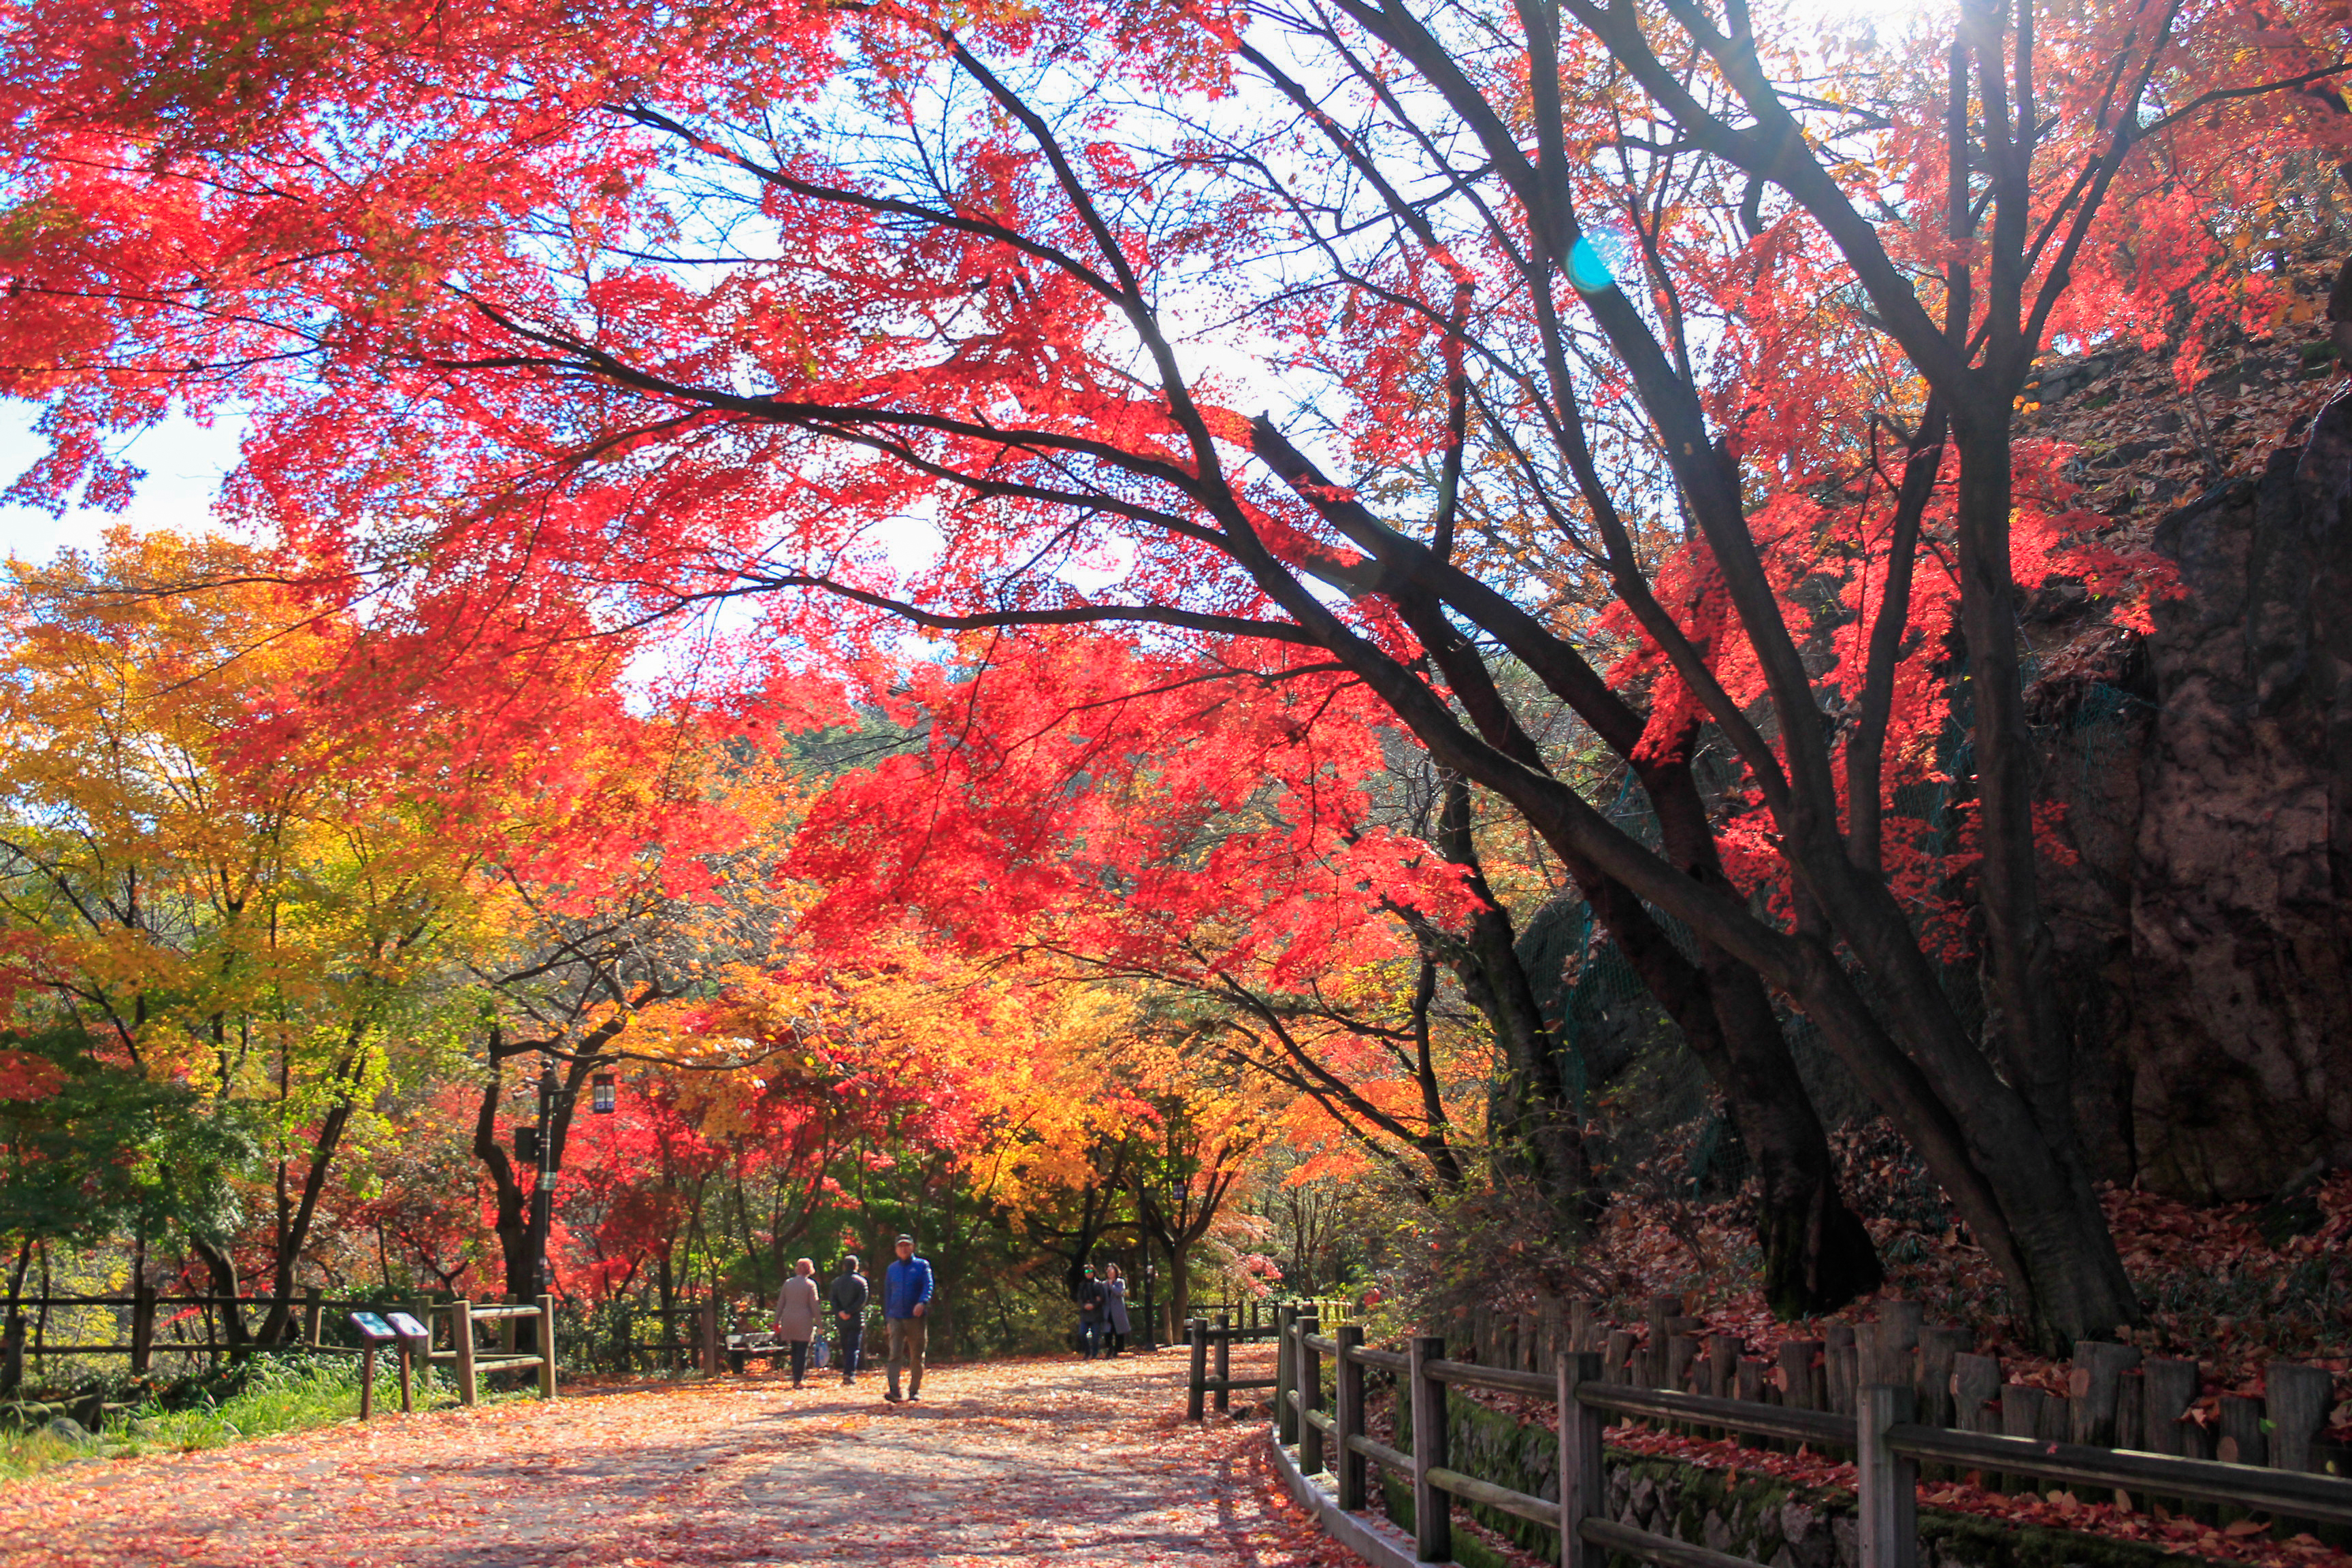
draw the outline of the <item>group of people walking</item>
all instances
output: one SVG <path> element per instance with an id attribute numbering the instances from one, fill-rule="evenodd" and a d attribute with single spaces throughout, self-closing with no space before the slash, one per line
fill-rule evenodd
<path id="1" fill-rule="evenodd" d="M 774 1331 L 787 1348 L 793 1387 L 803 1385 L 820 1322 L 828 1325 L 844 1386 L 854 1386 L 863 1361 L 863 1336 L 871 1299 L 870 1284 L 856 1255 L 849 1255 L 828 1287 L 820 1294 L 813 1259 L 798 1258 L 779 1294 Z M 918 1255 L 912 1236 L 901 1235 L 895 1243 L 896 1259 L 885 1269 L 882 1295 L 887 1381 L 884 1397 L 888 1403 L 920 1400 L 929 1308 L 935 1281 L 929 1262 Z"/>
<path id="2" fill-rule="evenodd" d="M 843 1258 L 838 1274 L 821 1290 L 813 1258 L 797 1258 L 776 1300 L 774 1331 L 787 1352 L 793 1388 L 803 1387 L 812 1366 L 813 1348 L 828 1339 L 845 1386 L 854 1386 L 864 1361 L 863 1336 L 871 1302 L 871 1286 L 856 1255 Z M 886 1268 L 881 1289 L 887 1383 L 883 1398 L 891 1403 L 919 1400 L 934 1278 L 930 1262 L 918 1255 L 913 1237 L 901 1234 L 895 1244 L 896 1258 Z M 1131 1332 L 1125 1279 L 1118 1265 L 1105 1262 L 1091 1271 L 1080 1271 L 1076 1288 L 1081 1353 L 1087 1359 L 1121 1354 Z"/>
<path id="3" fill-rule="evenodd" d="M 1124 1350 L 1131 1330 L 1123 1276 L 1117 1264 L 1105 1263 L 1091 1273 L 1081 1273 L 1076 1294 L 1079 1313 L 1080 1351 L 1086 1359 L 1096 1359 L 1097 1355 L 1118 1356 Z"/>

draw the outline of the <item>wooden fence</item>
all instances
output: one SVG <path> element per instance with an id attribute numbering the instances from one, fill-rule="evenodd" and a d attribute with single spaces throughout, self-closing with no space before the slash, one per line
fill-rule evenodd
<path id="1" fill-rule="evenodd" d="M 735 1336 L 722 1332 L 720 1303 L 711 1299 L 667 1306 L 640 1306 L 620 1299 L 606 1304 L 598 1314 L 604 1332 L 591 1334 L 592 1358 L 600 1368 L 627 1373 L 666 1363 L 671 1371 L 691 1368 L 711 1377 L 720 1374 L 722 1352 Z M 658 1323 L 660 1338 L 639 1338 L 641 1320 L 649 1318 Z"/>
<path id="2" fill-rule="evenodd" d="M 128 1355 L 133 1374 L 147 1373 L 157 1353 L 216 1358 L 229 1352 L 322 1352 L 326 1353 L 359 1353 L 359 1346 L 325 1342 L 323 1333 L 336 1314 L 350 1310 L 380 1310 L 383 1303 L 373 1300 L 329 1300 L 316 1286 L 294 1297 L 230 1297 L 215 1295 L 163 1294 L 144 1286 L 125 1296 L 24 1296 L 0 1330 L 0 1389 L 19 1387 L 28 1358 L 37 1369 L 49 1359 L 82 1355 Z M 83 1331 L 80 1316 L 92 1310 L 112 1311 L 116 1329 L 127 1327 L 128 1340 L 100 1342 L 53 1342 L 44 1331 L 53 1313 L 72 1313 L 78 1321 L 70 1326 Z M 220 1312 L 234 1306 L 254 1321 L 284 1306 L 295 1337 L 268 1342 L 251 1339 L 232 1344 Z"/>
<path id="3" fill-rule="evenodd" d="M 1775 1359 L 1790 1374 L 1784 1398 L 1754 1359 L 1717 1353 L 1729 1336 L 1661 1335 L 1658 1359 L 1581 1314 L 1547 1373 L 1522 1363 L 1540 1357 L 1540 1333 L 1521 1324 L 1451 1356 L 1444 1335 L 1416 1335 L 1402 1352 L 1366 1347 L 1360 1324 L 1340 1324 L 1328 1335 L 1315 1317 L 1282 1307 L 1273 1426 L 1303 1477 L 1332 1476 L 1323 1505 L 1349 1514 L 1366 1507 L 1370 1466 L 1383 1468 L 1412 1487 L 1416 1556 L 1426 1563 L 1449 1560 L 1455 1504 L 1478 1504 L 1559 1531 L 1563 1568 L 1601 1568 L 1610 1552 L 1675 1568 L 1753 1568 L 1743 1561 L 1609 1518 L 1601 1447 L 1606 1426 L 1624 1419 L 1851 1454 L 1857 1464 L 1861 1568 L 1917 1568 L 1916 1486 L 1922 1462 L 1998 1479 L 2115 1489 L 2135 1500 L 2168 1499 L 2234 1507 L 2284 1520 L 2352 1526 L 2352 1479 L 2311 1472 L 2319 1460 L 2312 1440 L 2327 1411 L 2323 1381 L 2315 1415 L 2303 1415 L 2312 1398 L 2314 1369 L 2273 1365 L 2269 1425 L 2269 1465 L 2240 1446 L 2232 1460 L 2186 1454 L 2179 1437 L 2163 1450 L 2115 1441 L 2132 1352 L 2125 1347 L 2079 1344 L 2063 1415 L 2067 1435 L 2043 1434 L 2053 1395 L 2018 1401 L 2035 1427 L 2011 1432 L 2010 1386 L 1960 1365 L 1950 1336 L 1924 1336 L 1913 1304 L 1885 1302 L 1879 1321 Z M 1484 1388 L 1549 1403 L 1559 1444 L 1558 1500 L 1549 1500 L 1451 1467 L 1446 1407 L 1452 1386 Z M 1412 1439 L 1410 1452 L 1376 1441 L 1367 1431 L 1367 1371 L 1393 1373 Z M 2168 1381 L 2158 1402 L 2142 1394 L 2137 1437 L 2157 1436 L 2147 1412 L 2176 1409 Z M 1681 1303 L 1660 1298 L 1651 1314 L 1671 1329 Z M 1654 1367 L 1676 1381 L 1662 1387 L 1643 1381 Z M 1931 1379 L 1943 1394 L 1931 1411 L 1922 1387 Z M 1703 1394 L 1680 1385 L 1684 1373 L 1707 1387 Z"/>
<path id="4" fill-rule="evenodd" d="M 447 1349 L 432 1349 L 428 1364 L 450 1367 L 460 1404 L 469 1407 L 477 1404 L 482 1373 L 533 1370 L 541 1398 L 552 1399 L 557 1396 L 556 1322 L 553 1297 L 541 1294 L 535 1301 L 478 1305 L 464 1298 L 446 1303 L 417 1303 L 414 1314 L 429 1328 L 435 1347 L 443 1343 L 445 1324 Z M 530 1350 L 518 1349 L 518 1326 L 525 1321 L 534 1324 L 533 1345 Z M 491 1325 L 500 1344 L 486 1352 L 478 1343 L 478 1331 Z"/>
<path id="5" fill-rule="evenodd" d="M 1230 1310 L 1218 1310 L 1213 1320 L 1197 1316 L 1187 1321 L 1187 1340 L 1190 1354 L 1188 1390 L 1188 1419 L 1202 1421 L 1210 1398 L 1219 1412 L 1229 1411 L 1232 1392 L 1276 1387 L 1276 1379 L 1235 1379 L 1231 1376 L 1230 1352 L 1234 1343 L 1272 1341 L 1277 1333 L 1276 1303 L 1247 1302 L 1244 1322 Z M 1338 1299 L 1315 1299 L 1283 1304 L 1283 1310 L 1307 1313 L 1334 1325 L 1354 1312 L 1350 1303 Z"/>
<path id="6" fill-rule="evenodd" d="M 1681 1298 L 1662 1294 L 1648 1300 L 1643 1324 L 1622 1328 L 1600 1323 L 1590 1302 L 1568 1301 L 1545 1313 L 1465 1313 L 1453 1333 L 1470 1361 L 1531 1371 L 1549 1368 L 1563 1352 L 1598 1352 L 1602 1381 L 1854 1415 L 1861 1386 L 1874 1382 L 1913 1388 L 1920 1424 L 1985 1435 L 2000 1435 L 2302 1471 L 2351 1468 L 2352 1455 L 2321 1453 L 2317 1441 L 2332 1405 L 2332 1376 L 2326 1370 L 2274 1361 L 2266 1370 L 2264 1395 L 2221 1394 L 2205 1420 L 2193 1416 L 2201 1377 L 2195 1361 L 2146 1357 L 2134 1347 L 2096 1342 L 2078 1342 L 2063 1394 L 2008 1379 L 1999 1357 L 1973 1352 L 1968 1331 L 1926 1324 L 1921 1303 L 1881 1300 L 1875 1324 L 1827 1326 L 1823 1339 L 1786 1342 L 1768 1359 L 1748 1355 L 1738 1335 L 1707 1331 L 1703 1320 L 1684 1315 Z"/>
<path id="7" fill-rule="evenodd" d="M 331 1342 L 329 1334 L 342 1332 L 342 1315 L 349 1311 L 407 1311 L 433 1331 L 435 1346 L 427 1364 L 449 1367 L 462 1404 L 476 1404 L 482 1374 L 536 1368 L 541 1395 L 554 1397 L 557 1338 L 552 1300 L 500 1304 L 446 1301 L 329 1300 L 315 1286 L 296 1298 L 164 1295 L 145 1288 L 126 1296 L 59 1296 L 19 1298 L 19 1311 L 0 1327 L 0 1391 L 20 1388 L 27 1358 L 37 1367 L 53 1357 L 128 1354 L 133 1373 L 151 1372 L 157 1353 L 219 1357 L 225 1354 L 288 1352 L 362 1356 L 361 1344 Z M 46 1321 L 51 1310 L 110 1310 L 130 1314 L 127 1342 L 52 1343 L 31 1336 L 27 1326 Z M 222 1333 L 221 1310 L 233 1306 L 256 1319 L 284 1306 L 296 1338 L 232 1343 Z M 158 1338 L 159 1318 L 169 1308 L 200 1309 L 201 1338 Z M 518 1350 L 517 1327 L 535 1323 L 530 1350 Z M 499 1342 L 487 1348 L 478 1342 L 486 1329 Z"/>

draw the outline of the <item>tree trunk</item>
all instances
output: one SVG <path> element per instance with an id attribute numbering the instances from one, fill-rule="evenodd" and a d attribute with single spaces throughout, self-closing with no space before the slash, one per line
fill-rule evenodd
<path id="1" fill-rule="evenodd" d="M 313 1223 L 318 1203 L 353 1108 L 347 1100 L 339 1102 L 328 1112 L 315 1139 L 299 1200 L 290 1223 L 279 1237 L 273 1269 L 273 1301 L 257 1338 L 263 1343 L 276 1343 L 288 1337 L 293 1323 L 294 1269 Z"/>
<path id="2" fill-rule="evenodd" d="M 1842 1202 L 1823 1126 L 1799 1074 L 1780 1020 L 1758 974 L 1713 942 L 1697 941 L 1707 1005 L 1720 1037 L 1719 1062 L 1708 1064 L 1759 1179 L 1757 1222 L 1762 1289 L 1774 1313 L 1785 1321 L 1828 1312 L 1879 1288 L 1884 1273 L 1867 1230 Z M 1640 774 L 1658 817 L 1665 852 L 1687 875 L 1721 889 L 1731 887 L 1689 764 L 1687 740 L 1667 762 L 1643 766 Z"/>
<path id="3" fill-rule="evenodd" d="M 2069 1338 L 2139 1321 L 2138 1301 L 2114 1247 L 2082 1151 L 2073 1104 L 2073 1042 L 2052 973 L 2056 948 L 2040 910 L 2034 815 L 2037 753 L 2024 709 L 2010 535 L 2014 470 L 2007 395 L 1977 417 L 1955 421 L 1959 458 L 1958 522 L 1962 627 L 1969 653 L 1980 853 L 1979 890 L 1991 1007 L 1986 1045 L 2023 1101 L 2046 1154 L 2021 1173 L 2003 1150 L 1990 1171 L 2000 1185 L 2022 1183 L 2018 1229 L 2046 1334 Z"/>
<path id="4" fill-rule="evenodd" d="M 1191 1289 L 1189 1275 L 1190 1242 L 1171 1237 L 1167 1245 L 1171 1263 L 1168 1290 L 1168 1308 L 1171 1321 L 1170 1336 L 1171 1341 L 1181 1340 L 1184 1325 L 1191 1317 Z"/>
<path id="5" fill-rule="evenodd" d="M 529 1195 L 519 1181 L 511 1158 L 497 1138 L 496 1113 L 502 1096 L 503 1066 L 494 1058 L 479 1099 L 472 1150 L 489 1173 L 494 1189 L 494 1228 L 499 1241 L 506 1292 L 512 1297 L 528 1297 L 533 1290 L 528 1250 Z"/>
<path id="6" fill-rule="evenodd" d="M 221 1316 L 225 1334 L 234 1358 L 242 1359 L 249 1340 L 238 1297 L 239 1279 L 235 1261 L 226 1250 L 204 1237 L 192 1236 L 190 1243 L 206 1267 L 214 1296 L 227 1299 Z"/>
<path id="7" fill-rule="evenodd" d="M 1466 779 L 1450 770 L 1443 774 L 1438 840 L 1442 855 L 1464 870 L 1475 904 L 1466 937 L 1457 947 L 1454 966 L 1467 997 L 1486 1020 L 1503 1066 L 1492 1092 L 1489 1137 L 1499 1156 L 1531 1179 L 1557 1213 L 1568 1236 L 1580 1236 L 1589 1225 L 1593 1196 L 1581 1134 L 1581 1116 L 1561 1072 L 1559 1057 L 1516 948 L 1514 925 L 1486 881 L 1473 837 L 1471 795 Z"/>

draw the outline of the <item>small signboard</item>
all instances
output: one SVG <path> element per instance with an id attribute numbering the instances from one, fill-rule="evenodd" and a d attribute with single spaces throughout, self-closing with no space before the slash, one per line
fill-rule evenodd
<path id="1" fill-rule="evenodd" d="M 394 1329 L 378 1314 L 362 1311 L 350 1314 L 350 1321 L 362 1337 L 371 1342 L 382 1342 L 390 1341 L 397 1337 Z"/>
<path id="2" fill-rule="evenodd" d="M 429 1330 L 408 1313 L 394 1312 L 387 1315 L 391 1329 L 400 1336 L 408 1339 L 423 1339 L 428 1337 Z"/>

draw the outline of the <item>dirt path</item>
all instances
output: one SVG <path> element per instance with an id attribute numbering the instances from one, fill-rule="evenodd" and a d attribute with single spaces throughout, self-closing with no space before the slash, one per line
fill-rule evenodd
<path id="1" fill-rule="evenodd" d="M 1265 1467 L 1263 1426 L 1185 1425 L 1181 1355 L 1088 1363 L 1068 1360 L 934 1368 L 919 1405 L 885 1405 L 876 1378 L 853 1390 L 816 1381 L 798 1394 L 772 1375 L 625 1390 L 342 1426 L 204 1453 L 79 1465 L 0 1490 L 0 1562 L 14 1564 L 366 1564 L 404 1568 L 750 1568 L 771 1563 L 927 1563 L 1016 1568 L 1067 1558 L 1071 1568 L 1155 1563 L 1188 1568 L 1290 1568 L 1346 1563 L 1276 1491 Z"/>

